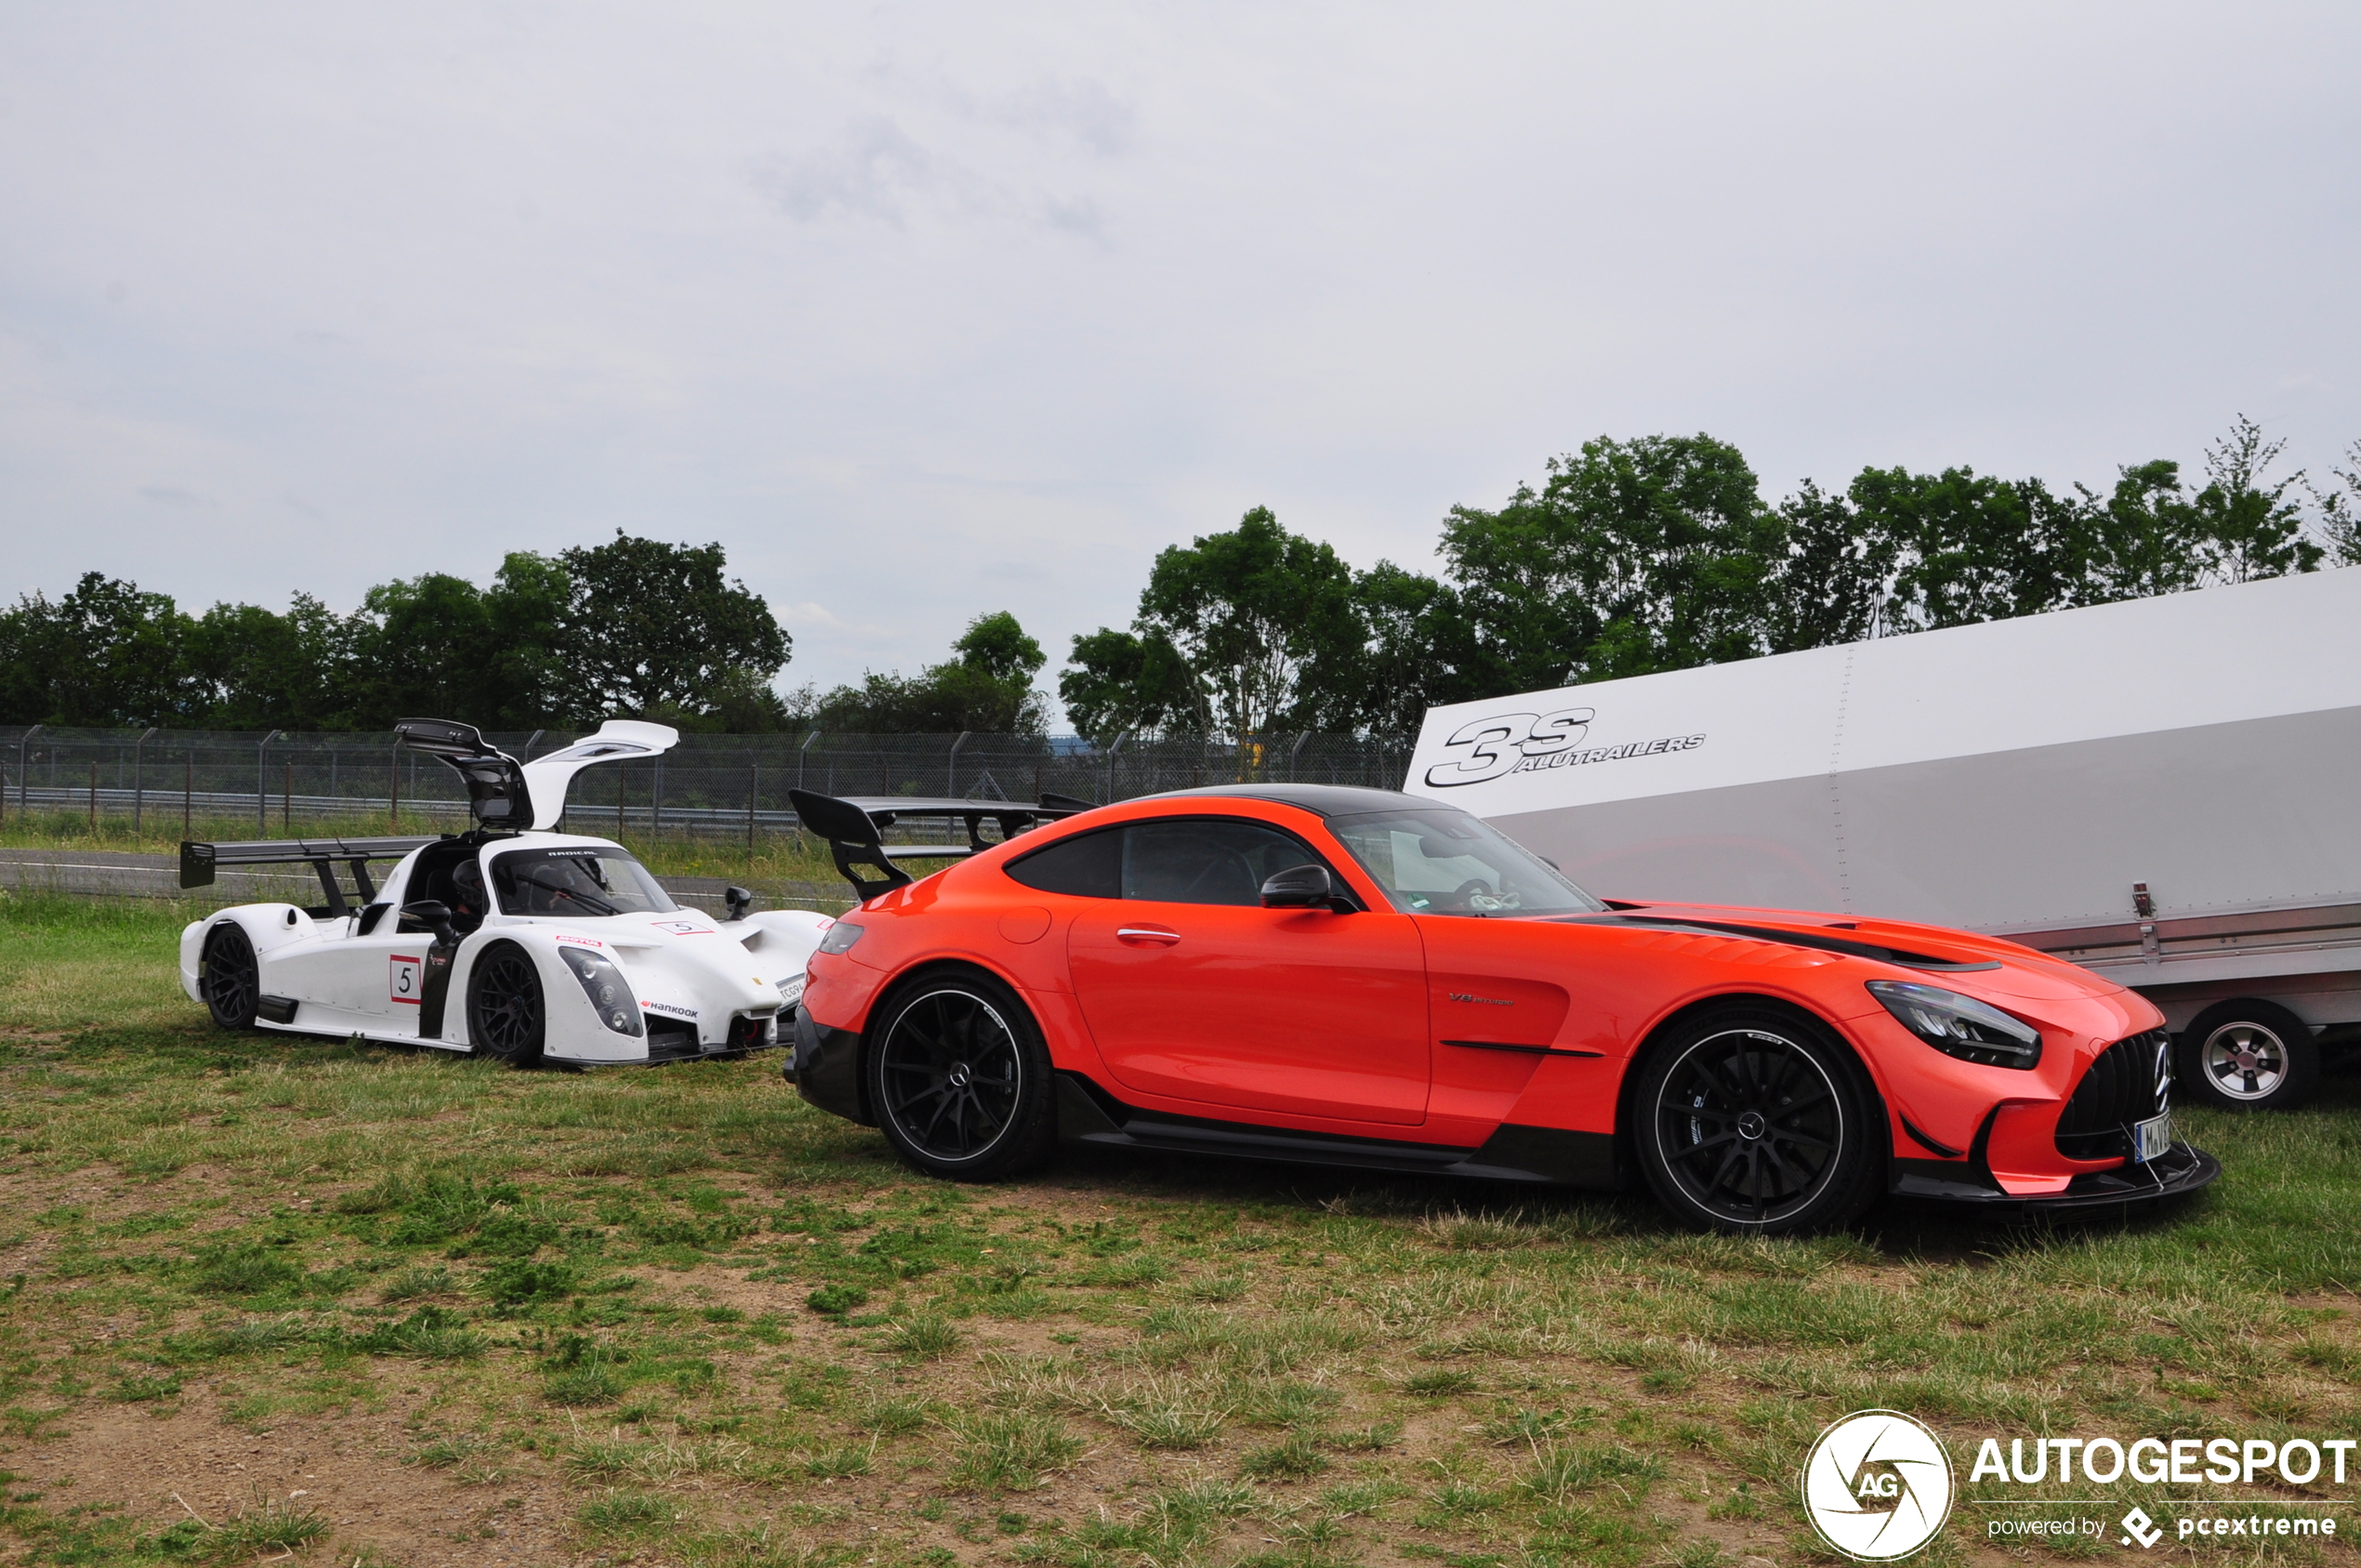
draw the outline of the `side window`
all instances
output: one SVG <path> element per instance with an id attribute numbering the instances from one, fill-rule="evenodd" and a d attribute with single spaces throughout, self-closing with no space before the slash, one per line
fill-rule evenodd
<path id="1" fill-rule="evenodd" d="M 1121 896 L 1122 829 L 1118 828 L 1078 835 L 1011 861 L 1006 867 L 1007 876 L 1022 885 L 1041 891 L 1074 896 L 1113 899 Z"/>
<path id="2" fill-rule="evenodd" d="M 1123 833 L 1122 895 L 1125 899 L 1170 903 L 1260 906 L 1262 883 L 1274 873 L 1296 865 L 1320 862 L 1320 857 L 1283 833 L 1247 822 L 1195 819 L 1135 824 Z"/>

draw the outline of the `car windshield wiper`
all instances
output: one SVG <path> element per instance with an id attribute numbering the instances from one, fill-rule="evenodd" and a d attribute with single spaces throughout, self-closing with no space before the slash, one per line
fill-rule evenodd
<path id="1" fill-rule="evenodd" d="M 608 916 L 619 916 L 623 911 L 618 906 L 594 895 L 574 888 L 546 881 L 536 873 L 528 876 L 528 881 L 556 894 L 596 905 Z"/>

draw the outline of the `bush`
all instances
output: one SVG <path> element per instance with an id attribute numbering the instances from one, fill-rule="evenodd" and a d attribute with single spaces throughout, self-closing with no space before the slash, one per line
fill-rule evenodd
<path id="1" fill-rule="evenodd" d="M 868 1292 L 856 1286 L 838 1283 L 824 1285 L 807 1295 L 806 1303 L 813 1311 L 825 1315 L 841 1316 L 866 1303 L 869 1298 Z"/>
<path id="2" fill-rule="evenodd" d="M 252 1297 L 288 1289 L 301 1279 L 301 1269 L 282 1252 L 252 1243 L 215 1245 L 200 1249 L 195 1258 L 194 1288 L 206 1294 Z"/>

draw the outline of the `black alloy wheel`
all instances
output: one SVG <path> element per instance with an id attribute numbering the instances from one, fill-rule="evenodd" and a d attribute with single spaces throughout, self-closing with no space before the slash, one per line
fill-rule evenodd
<path id="1" fill-rule="evenodd" d="M 2284 1007 L 2256 998 L 2219 1002 L 2201 1012 L 2179 1037 L 2175 1077 L 2178 1085 L 2198 1103 L 2227 1110 L 2292 1110 L 2308 1101 L 2315 1092 L 2320 1072 L 2320 1053 L 2310 1028 Z"/>
<path id="2" fill-rule="evenodd" d="M 514 943 L 502 942 L 488 948 L 474 964 L 468 985 L 468 1036 L 474 1051 L 519 1067 L 531 1065 L 542 1056 L 547 1016 L 539 973 L 529 955 Z"/>
<path id="3" fill-rule="evenodd" d="M 1695 1019 L 1655 1051 L 1638 1088 L 1636 1138 L 1643 1169 L 1662 1202 L 1685 1219 L 1733 1232 L 1777 1233 L 1841 1224 L 1857 1215 L 1876 1194 L 1882 1166 L 1856 1068 L 1818 1030 L 1768 1010 L 1731 1008 Z"/>
<path id="4" fill-rule="evenodd" d="M 255 1027 L 260 995 L 257 959 L 250 939 L 236 923 L 224 920 L 207 935 L 201 962 L 199 987 L 215 1024 L 226 1029 L 245 1030 Z"/>
<path id="5" fill-rule="evenodd" d="M 959 974 L 920 982 L 891 999 L 880 1014 L 889 1021 L 870 1054 L 870 1095 L 882 1129 L 904 1159 L 937 1177 L 988 1180 L 1023 1169 L 1046 1155 L 1057 1130 L 1048 1060 L 1032 1020 L 1007 988 L 983 977 Z"/>

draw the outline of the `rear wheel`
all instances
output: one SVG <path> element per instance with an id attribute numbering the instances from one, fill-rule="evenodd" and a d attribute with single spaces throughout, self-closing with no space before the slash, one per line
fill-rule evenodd
<path id="1" fill-rule="evenodd" d="M 904 1159 L 935 1177 L 984 1181 L 1009 1176 L 1038 1163 L 1054 1144 L 1056 1123 L 1048 1056 L 1034 1021 L 1009 988 L 982 975 L 956 973 L 922 981 L 898 993 L 879 1013 L 887 1022 L 868 1055 L 870 1098 L 882 1130 Z"/>
<path id="2" fill-rule="evenodd" d="M 2282 1006 L 2255 999 L 2238 999 L 2209 1007 L 2179 1037 L 2175 1077 L 2196 1102 L 2212 1107 L 2241 1110 L 2294 1109 L 2310 1100 L 2319 1077 L 2319 1054 L 2309 1027 Z"/>
<path id="3" fill-rule="evenodd" d="M 204 948 L 200 972 L 200 989 L 214 1022 L 224 1029 L 245 1030 L 255 1027 L 260 995 L 257 960 L 252 942 L 244 931 L 232 921 L 223 921 L 209 933 Z"/>
<path id="4" fill-rule="evenodd" d="M 542 1055 L 547 1016 L 538 971 L 528 955 L 514 943 L 501 942 L 486 949 L 474 965 L 468 984 L 468 1037 L 474 1051 L 522 1068 L 537 1061 Z"/>
<path id="5" fill-rule="evenodd" d="M 1659 1199 L 1682 1219 L 1716 1229 L 1746 1233 L 1778 1233 L 1843 1225 L 1875 1199 L 1882 1177 L 1881 1142 L 1870 1115 L 1875 1100 L 1848 1055 L 1821 1030 L 1790 1014 L 1764 1008 L 1725 1006 L 1686 1021 L 1653 1053 L 1636 1091 L 1634 1132 L 1641 1166 Z"/>

